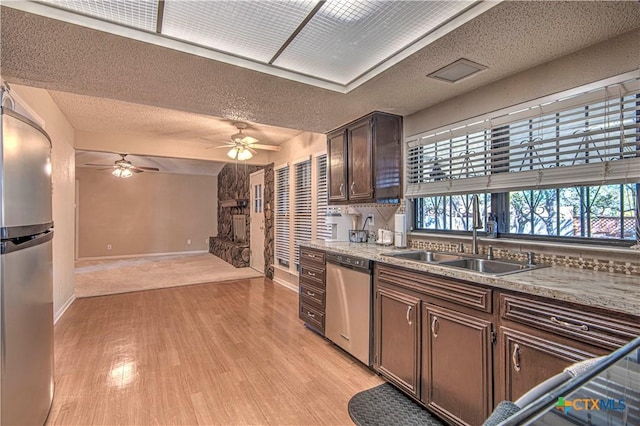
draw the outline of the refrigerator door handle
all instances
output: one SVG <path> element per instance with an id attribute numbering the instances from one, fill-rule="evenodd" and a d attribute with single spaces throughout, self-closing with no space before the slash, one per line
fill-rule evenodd
<path id="1" fill-rule="evenodd" d="M 7 240 L 3 241 L 0 245 L 0 254 L 5 254 L 14 252 L 32 247 L 34 247 L 49 241 L 53 240 L 53 230 L 49 230 L 23 242 L 16 242 L 11 240 Z"/>

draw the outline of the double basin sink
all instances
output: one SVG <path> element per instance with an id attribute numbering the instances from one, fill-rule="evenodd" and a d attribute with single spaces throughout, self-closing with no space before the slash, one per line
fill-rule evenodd
<path id="1" fill-rule="evenodd" d="M 537 269 L 546 266 L 544 265 L 526 264 L 506 261 L 481 258 L 477 255 L 462 254 L 418 250 L 393 253 L 384 253 L 381 255 L 423 263 L 435 264 L 442 266 L 462 269 L 494 276 L 498 276 Z"/>

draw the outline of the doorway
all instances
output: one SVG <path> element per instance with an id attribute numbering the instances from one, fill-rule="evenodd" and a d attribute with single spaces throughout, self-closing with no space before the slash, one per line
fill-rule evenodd
<path id="1" fill-rule="evenodd" d="M 250 267 L 264 274 L 265 264 L 264 252 L 265 236 L 264 205 L 264 170 L 250 174 L 250 180 L 251 194 L 250 201 L 251 205 L 250 214 Z"/>

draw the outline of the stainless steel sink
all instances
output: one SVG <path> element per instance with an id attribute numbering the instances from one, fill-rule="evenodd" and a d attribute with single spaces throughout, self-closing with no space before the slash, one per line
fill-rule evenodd
<path id="1" fill-rule="evenodd" d="M 420 262 L 437 263 L 445 261 L 450 261 L 459 259 L 463 259 L 459 255 L 448 253 L 426 251 L 421 250 L 417 251 L 413 251 L 393 253 L 384 253 L 381 255 L 404 259 L 418 261 Z"/>
<path id="2" fill-rule="evenodd" d="M 456 260 L 446 261 L 440 263 L 441 266 L 447 266 L 464 269 L 491 275 L 504 275 L 518 272 L 522 272 L 540 268 L 545 266 L 543 265 L 531 265 L 511 262 L 492 260 L 477 258 L 461 258 Z"/>

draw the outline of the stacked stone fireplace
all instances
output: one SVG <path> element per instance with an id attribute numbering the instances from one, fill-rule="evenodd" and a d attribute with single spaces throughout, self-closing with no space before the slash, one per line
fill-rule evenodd
<path id="1" fill-rule="evenodd" d="M 247 226 L 247 220 L 248 216 L 244 214 L 232 214 L 232 238 L 217 236 L 219 237 L 211 237 L 209 241 L 209 252 L 238 268 L 250 266 L 250 247 L 248 239 Z"/>
<path id="2" fill-rule="evenodd" d="M 250 174 L 263 168 L 262 167 L 243 164 L 227 164 L 218 175 L 218 229 L 217 236 L 209 238 L 209 252 L 229 263 L 236 267 L 250 267 L 250 230 L 249 223 L 250 207 L 247 202 L 250 197 L 250 187 L 249 178 Z"/>

